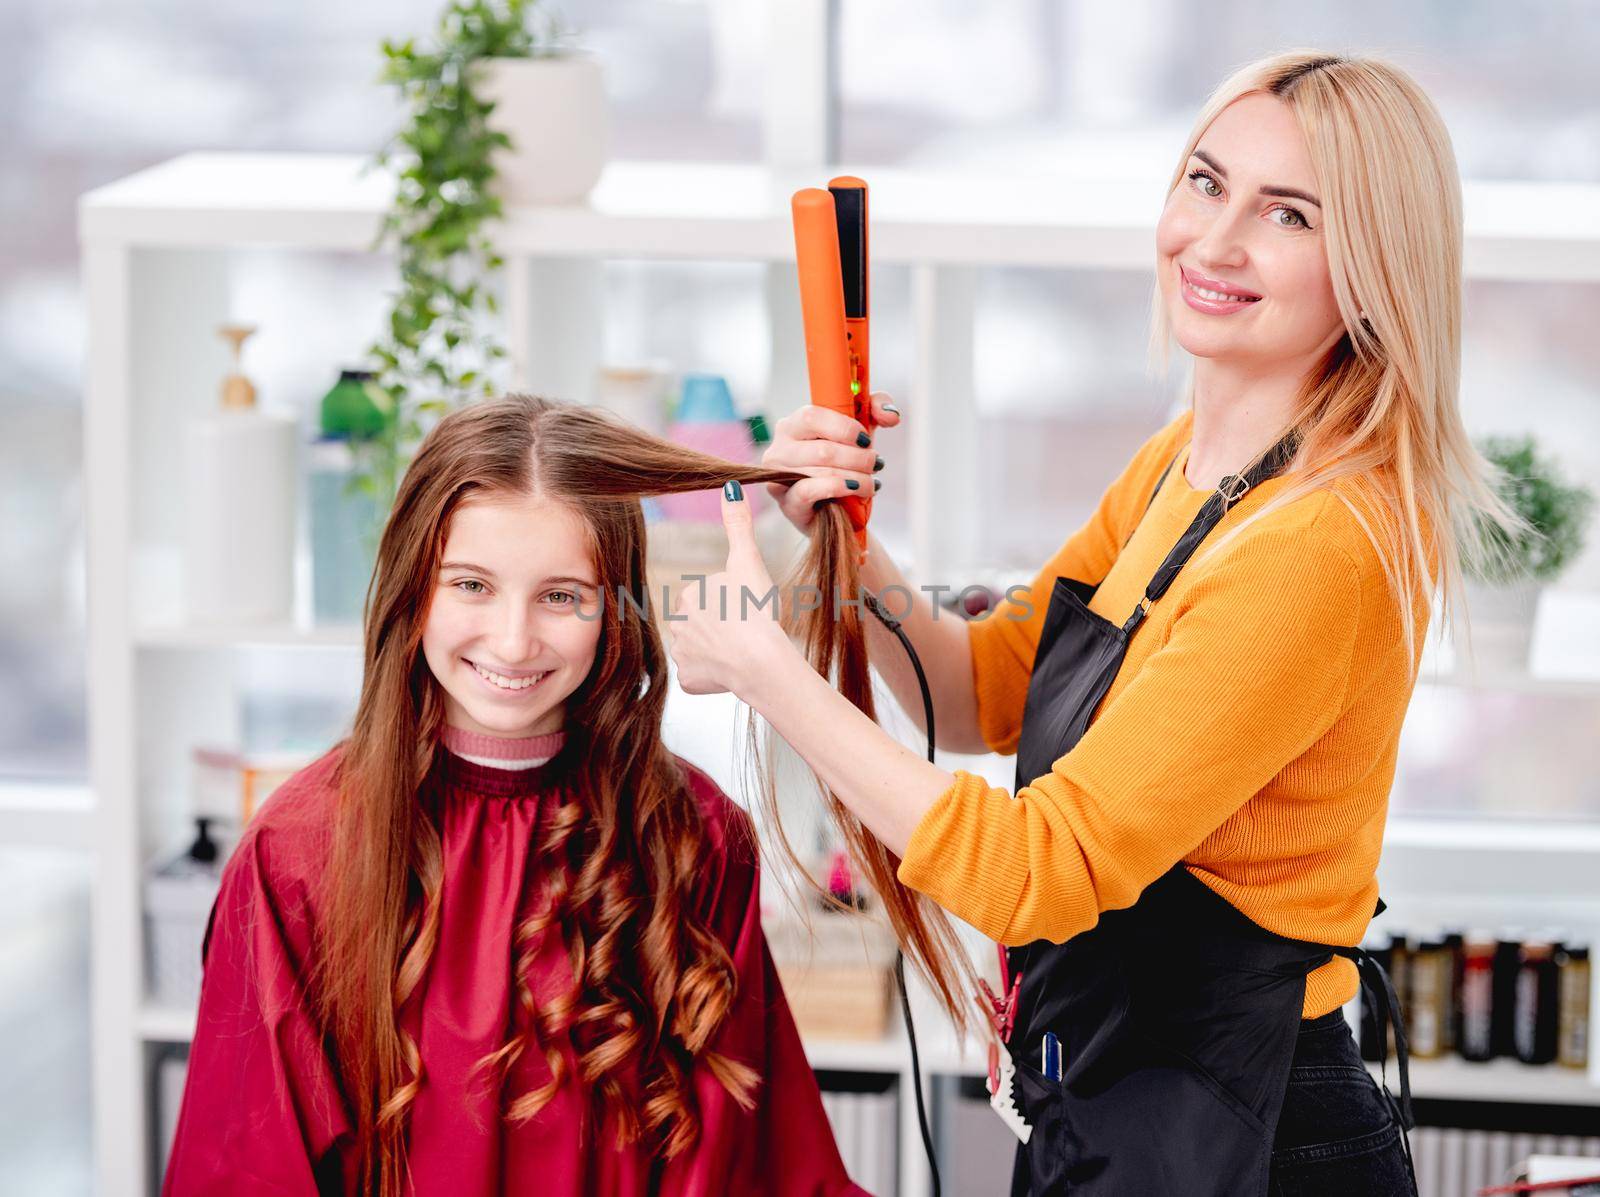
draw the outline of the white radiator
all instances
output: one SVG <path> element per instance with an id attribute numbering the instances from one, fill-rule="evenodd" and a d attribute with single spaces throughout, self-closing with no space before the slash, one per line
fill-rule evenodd
<path id="1" fill-rule="evenodd" d="M 1418 1127 L 1410 1135 L 1420 1197 L 1471 1197 L 1484 1187 L 1509 1183 L 1519 1167 L 1531 1155 L 1600 1156 L 1600 1136 L 1588 1137 L 1527 1134 L 1429 1127 Z"/>
<path id="2" fill-rule="evenodd" d="M 823 1090 L 822 1099 L 847 1171 L 852 1180 L 871 1194 L 892 1195 L 897 1191 L 898 1112 L 896 1091 L 892 1088 L 885 1092 L 848 1092 Z"/>

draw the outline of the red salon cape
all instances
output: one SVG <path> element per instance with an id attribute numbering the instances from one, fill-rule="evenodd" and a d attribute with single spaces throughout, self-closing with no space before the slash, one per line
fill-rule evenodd
<path id="1" fill-rule="evenodd" d="M 468 1076 L 474 1062 L 505 1043 L 512 1023 L 513 929 L 538 892 L 537 878 L 527 878 L 540 810 L 555 800 L 550 766 L 517 772 L 473 764 L 443 751 L 440 815 L 444 870 L 441 937 L 426 979 L 401 1016 L 420 1047 L 425 1077 L 410 1117 L 409 1160 L 414 1194 L 459 1197 L 660 1194 L 675 1197 L 739 1193 L 815 1197 L 865 1194 L 848 1179 L 761 930 L 756 853 L 729 829 L 742 815 L 707 776 L 685 764 L 692 790 L 706 812 L 712 846 L 696 900 L 731 954 L 738 980 L 738 1000 L 713 1045 L 758 1070 L 762 1078 L 754 1111 L 741 1110 L 703 1066 L 693 1076 L 703 1127 L 698 1146 L 668 1162 L 641 1146 L 617 1149 L 613 1133 L 596 1135 L 585 1117 L 583 1097 L 571 1080 L 536 1118 L 517 1127 L 504 1121 L 493 1088 Z M 204 982 L 185 1090 L 163 1196 L 293 1197 L 355 1192 L 349 1120 L 337 1068 L 308 1011 L 305 983 L 317 914 L 313 883 L 323 863 L 338 748 L 288 781 L 257 814 L 227 865 L 206 936 Z M 517 1096 L 549 1078 L 542 1051 L 525 1050 L 505 1092 Z M 557 935 L 539 960 L 537 975 L 552 983 L 571 975 Z"/>

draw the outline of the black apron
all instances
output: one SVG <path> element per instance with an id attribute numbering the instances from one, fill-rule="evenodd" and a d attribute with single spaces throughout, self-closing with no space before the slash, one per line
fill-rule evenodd
<path id="1" fill-rule="evenodd" d="M 1130 909 L 1104 912 L 1096 926 L 1060 945 L 1042 940 L 1008 952 L 1009 972 L 1021 976 L 1008 1048 L 1015 1064 L 1015 1102 L 1033 1130 L 1016 1155 L 1012 1197 L 1161 1194 L 1176 1197 L 1266 1193 L 1271 1150 L 1301 1019 L 1307 974 L 1339 954 L 1356 961 L 1383 1043 L 1388 1019 L 1394 1018 L 1401 1079 L 1397 1116 L 1406 1130 L 1412 1125 L 1404 1035 L 1388 977 L 1361 949 L 1293 940 L 1260 928 L 1180 864 L 1148 887 Z M 1129 640 L 1200 544 L 1243 493 L 1284 469 L 1296 446 L 1291 434 L 1245 475 L 1224 478 L 1148 584 L 1144 599 L 1121 627 L 1088 610 L 1095 587 L 1061 576 L 1054 586 L 1034 661 L 1018 748 L 1017 789 L 1043 775 L 1079 741 L 1122 664 Z M 1046 1030 L 1060 1039 L 1061 1080 L 1043 1074 L 1042 1043 Z"/>

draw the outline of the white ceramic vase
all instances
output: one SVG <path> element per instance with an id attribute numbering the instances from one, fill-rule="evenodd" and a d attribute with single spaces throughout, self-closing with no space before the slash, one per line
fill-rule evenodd
<path id="1" fill-rule="evenodd" d="M 1469 577 L 1466 583 L 1466 606 L 1470 621 L 1470 639 L 1473 659 L 1480 673 L 1521 673 L 1527 670 L 1542 583 L 1532 579 L 1501 585 L 1490 585 Z M 1462 646 L 1457 645 L 1458 668 L 1470 668 Z"/>
<path id="2" fill-rule="evenodd" d="M 556 57 L 487 59 L 478 66 L 478 94 L 497 105 L 488 118 L 491 129 L 507 134 L 513 144 L 509 150 L 498 150 L 493 160 L 497 171 L 495 191 L 506 205 L 577 203 L 586 197 L 602 173 L 609 147 L 609 121 L 600 62 L 582 54 Z"/>

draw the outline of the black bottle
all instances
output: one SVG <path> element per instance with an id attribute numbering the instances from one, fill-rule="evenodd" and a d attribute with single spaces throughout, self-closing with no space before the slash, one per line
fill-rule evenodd
<path id="1" fill-rule="evenodd" d="M 1493 963 L 1491 1047 L 1494 1056 L 1514 1056 L 1516 1052 L 1515 1015 L 1516 1007 L 1517 979 L 1520 972 L 1522 946 L 1519 933 L 1518 938 L 1502 938 L 1497 941 Z"/>

